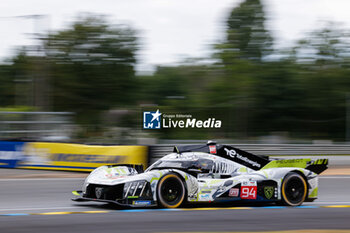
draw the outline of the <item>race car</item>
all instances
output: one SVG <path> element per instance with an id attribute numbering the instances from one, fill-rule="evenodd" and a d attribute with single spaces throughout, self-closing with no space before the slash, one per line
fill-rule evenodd
<path id="1" fill-rule="evenodd" d="M 168 208 L 175 208 L 190 203 L 208 203 L 225 202 L 232 205 L 236 202 L 251 202 L 274 203 L 291 206 L 299 206 L 305 201 L 312 201 L 316 199 L 318 194 L 318 174 L 327 169 L 328 159 L 322 159 L 312 160 L 308 158 L 292 159 L 272 159 L 267 156 L 256 155 L 229 145 L 220 145 L 212 142 L 202 145 L 195 145 L 175 146 L 173 152 L 160 159 L 143 171 L 142 165 L 122 164 L 101 166 L 92 171 L 83 184 L 82 191 L 72 191 L 77 196 L 71 200 L 78 201 L 93 201 L 113 203 L 121 206 L 136 207 L 146 207 L 157 206 Z"/>

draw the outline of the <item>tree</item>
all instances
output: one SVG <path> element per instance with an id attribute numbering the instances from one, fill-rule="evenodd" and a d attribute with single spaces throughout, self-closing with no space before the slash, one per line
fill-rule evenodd
<path id="1" fill-rule="evenodd" d="M 13 77 L 11 74 L 13 70 L 11 66 L 7 65 L 0 65 L 0 106 L 2 107 L 6 106 L 13 105 L 15 101 L 15 85 Z"/>
<path id="2" fill-rule="evenodd" d="M 20 50 L 18 54 L 13 59 L 9 59 L 7 64 L 0 65 L 0 106 L 7 107 L 16 105 L 21 106 L 33 106 L 33 101 L 32 79 L 30 76 L 30 72 L 33 67 L 31 63 L 31 59 L 26 55 L 25 51 Z"/>
<path id="3" fill-rule="evenodd" d="M 315 66 L 322 67 L 322 66 L 329 67 L 329 65 L 336 66 L 343 62 L 350 57 L 350 50 L 349 31 L 336 26 L 336 23 L 332 22 L 327 22 L 324 26 L 309 33 L 307 37 L 298 41 L 298 45 L 294 49 L 296 58 L 298 62 L 303 63 L 314 64 Z"/>
<path id="4" fill-rule="evenodd" d="M 264 55 L 268 55 L 271 51 L 272 39 L 269 33 L 265 28 L 265 17 L 262 4 L 260 0 L 246 0 L 237 7 L 233 9 L 227 21 L 227 38 L 225 44 L 223 48 L 232 52 L 242 59 L 247 59 L 255 61 L 261 61 Z"/>
<path id="5" fill-rule="evenodd" d="M 137 40 L 135 35 L 135 31 L 123 25 L 114 26 L 108 25 L 104 18 L 89 15 L 81 18 L 67 29 L 51 34 L 44 38 L 45 52 L 48 58 L 51 82 L 53 86 L 53 96 L 54 110 L 74 111 L 78 113 L 78 121 L 88 123 L 97 123 L 99 112 L 109 109 L 114 106 L 124 106 L 134 102 L 133 94 L 135 79 L 135 75 L 134 66 L 136 62 L 135 53 L 137 49 Z"/>

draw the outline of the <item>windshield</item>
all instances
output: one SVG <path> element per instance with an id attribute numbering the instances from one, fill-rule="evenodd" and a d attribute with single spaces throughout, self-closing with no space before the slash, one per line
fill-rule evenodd
<path id="1" fill-rule="evenodd" d="M 213 167 L 213 161 L 209 159 L 204 159 L 200 158 L 196 160 L 160 160 L 156 162 L 146 170 L 150 170 L 162 168 L 168 168 L 187 169 L 197 169 L 201 171 L 202 172 L 209 172 Z"/>

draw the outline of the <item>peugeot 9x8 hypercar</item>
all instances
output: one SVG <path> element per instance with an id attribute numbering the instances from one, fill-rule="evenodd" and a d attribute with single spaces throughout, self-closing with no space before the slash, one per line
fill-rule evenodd
<path id="1" fill-rule="evenodd" d="M 306 201 L 312 201 L 316 199 L 318 194 L 318 174 L 327 169 L 328 159 L 320 159 L 314 160 L 302 158 L 298 159 L 271 159 L 267 156 L 255 155 L 231 146 L 218 144 L 211 142 L 205 145 L 198 145 L 176 146 L 173 152 L 160 159 L 143 171 L 142 165 L 122 164 L 100 166 L 92 171 L 85 181 L 81 191 L 74 191 L 75 196 L 74 201 L 95 201 L 113 203 L 123 206 L 136 207 L 144 207 L 159 206 L 169 208 L 175 208 L 188 203 L 207 203 L 224 202 L 231 206 L 236 202 L 257 202 L 276 203 L 291 206 L 297 206 Z"/>

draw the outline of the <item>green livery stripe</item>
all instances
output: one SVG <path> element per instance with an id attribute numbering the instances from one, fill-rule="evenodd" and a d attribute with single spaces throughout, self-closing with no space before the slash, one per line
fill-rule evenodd
<path id="1" fill-rule="evenodd" d="M 311 198 L 317 197 L 318 193 L 318 187 L 316 187 L 309 196 Z"/>
<path id="2" fill-rule="evenodd" d="M 80 194 L 76 191 L 72 191 L 72 194 L 76 196 L 80 196 Z"/>
<path id="3" fill-rule="evenodd" d="M 262 169 L 266 169 L 284 167 L 291 167 L 306 168 L 307 164 L 312 161 L 310 160 L 312 159 L 283 159 L 281 160 L 274 160 L 269 163 L 262 168 Z"/>

